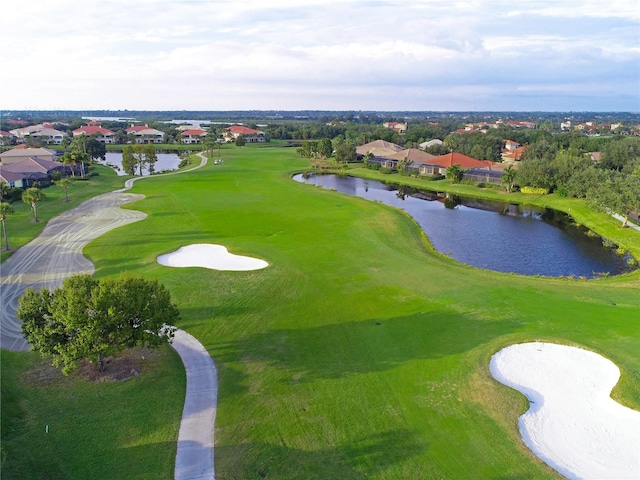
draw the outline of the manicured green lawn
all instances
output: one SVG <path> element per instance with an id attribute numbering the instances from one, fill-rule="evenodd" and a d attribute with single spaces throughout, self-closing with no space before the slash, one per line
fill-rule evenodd
<path id="1" fill-rule="evenodd" d="M 216 478 L 331 479 L 388 478 L 555 478 L 559 476 L 532 455 L 519 438 L 516 419 L 528 406 L 523 396 L 493 381 L 487 369 L 490 356 L 505 345 L 536 339 L 582 346 L 606 355 L 621 368 L 622 378 L 613 396 L 630 407 L 640 410 L 640 315 L 639 274 L 589 281 L 532 278 L 476 270 L 434 253 L 418 226 L 405 214 L 385 206 L 291 181 L 291 174 L 305 170 L 309 164 L 295 155 L 295 149 L 248 147 L 223 151 L 224 163 L 185 174 L 136 182 L 133 192 L 146 194 L 146 199 L 128 206 L 150 214 L 145 221 L 118 229 L 91 243 L 85 252 L 96 265 L 96 276 L 110 276 L 126 271 L 158 279 L 169 288 L 182 313 L 181 327 L 197 337 L 210 352 L 218 367 L 220 384 L 216 425 Z M 220 272 L 196 268 L 174 269 L 158 265 L 155 257 L 192 243 L 224 244 L 231 252 L 268 260 L 270 268 L 253 272 Z M 75 478 L 114 478 L 104 473 L 110 461 L 103 452 L 93 458 L 92 476 Z M 161 377 L 167 384 L 183 382 L 180 370 L 163 366 Z M 106 422 L 115 435 L 129 423 L 128 419 Z M 168 430 L 153 440 L 161 445 L 176 441 Z M 52 454 L 43 450 L 43 464 L 52 463 Z M 97 433 L 104 424 L 97 420 L 90 425 Z M 166 465 L 162 475 L 170 476 L 173 468 Z"/>

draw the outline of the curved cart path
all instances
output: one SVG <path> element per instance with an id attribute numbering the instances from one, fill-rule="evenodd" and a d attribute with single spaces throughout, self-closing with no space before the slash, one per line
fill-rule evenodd
<path id="1" fill-rule="evenodd" d="M 123 210 L 119 206 L 144 198 L 143 195 L 126 192 L 135 182 L 144 176 L 127 180 L 123 189 L 97 196 L 51 220 L 44 229 L 40 236 L 18 250 L 0 266 L 0 347 L 16 351 L 27 351 L 29 347 L 21 332 L 21 324 L 16 315 L 19 297 L 29 288 L 39 289 L 46 288 L 52 289 L 61 285 L 64 279 L 74 274 L 94 272 L 93 264 L 81 254 L 86 244 L 113 229 L 144 219 L 146 214 L 132 210 Z M 180 356 L 185 366 L 187 381 L 185 401 L 179 434 L 175 468 L 175 480 L 214 480 L 213 446 L 214 440 L 213 429 L 217 403 L 217 381 L 214 363 L 207 351 L 194 337 L 181 330 L 177 330 L 172 346 Z M 207 159 L 200 153 L 201 162 L 197 169 L 207 164 Z M 179 174 L 185 172 L 168 173 L 163 175 Z"/>

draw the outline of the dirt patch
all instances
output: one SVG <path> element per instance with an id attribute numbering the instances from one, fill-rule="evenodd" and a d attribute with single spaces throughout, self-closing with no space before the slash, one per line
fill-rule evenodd
<path id="1" fill-rule="evenodd" d="M 50 360 L 45 358 L 24 374 L 24 381 L 31 384 L 50 385 L 54 383 L 63 383 L 67 380 L 80 378 L 89 382 L 99 382 L 122 381 L 143 375 L 145 367 L 162 354 L 158 351 L 140 347 L 126 350 L 117 355 L 105 358 L 105 372 L 99 372 L 97 365 L 88 361 L 83 362 L 79 369 L 68 376 L 63 375 L 60 368 L 52 366 Z"/>

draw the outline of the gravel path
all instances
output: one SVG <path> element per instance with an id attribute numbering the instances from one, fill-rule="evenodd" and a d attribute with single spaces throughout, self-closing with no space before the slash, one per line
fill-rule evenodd
<path id="1" fill-rule="evenodd" d="M 46 288 L 52 289 L 61 285 L 65 278 L 78 273 L 94 273 L 94 266 L 81 253 L 86 244 L 113 229 L 144 219 L 147 215 L 137 211 L 120 209 L 122 205 L 144 198 L 143 195 L 127 193 L 134 181 L 145 177 L 126 180 L 124 189 L 97 196 L 51 220 L 47 225 L 40 236 L 18 250 L 0 266 L 0 347 L 16 351 L 27 351 L 29 347 L 21 332 L 21 324 L 16 315 L 19 297 L 29 288 L 39 289 Z M 214 440 L 213 427 L 217 404 L 217 381 L 214 363 L 207 351 L 195 338 L 179 329 L 172 344 L 184 363 L 187 377 L 187 389 L 179 434 L 174 477 L 178 480 L 214 480 L 213 448 Z M 207 164 L 207 158 L 200 154 L 201 162 L 198 168 Z M 185 172 L 173 172 L 164 175 L 171 175 Z"/>

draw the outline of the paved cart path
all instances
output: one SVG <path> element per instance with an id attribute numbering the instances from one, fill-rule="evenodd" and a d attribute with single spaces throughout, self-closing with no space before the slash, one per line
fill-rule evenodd
<path id="1" fill-rule="evenodd" d="M 0 347 L 16 351 L 27 351 L 29 347 L 21 332 L 21 322 L 15 317 L 19 298 L 29 288 L 39 289 L 46 288 L 52 289 L 61 285 L 65 278 L 78 273 L 94 273 L 94 265 L 82 255 L 83 248 L 88 243 L 113 229 L 144 219 L 147 215 L 137 211 L 120 209 L 122 205 L 144 198 L 145 196 L 126 192 L 137 181 L 145 176 L 127 180 L 124 189 L 97 196 L 51 220 L 38 238 L 19 249 L 0 266 Z M 175 468 L 175 480 L 209 480 L 214 478 L 213 448 L 214 438 L 214 423 L 217 404 L 217 379 L 214 363 L 207 351 L 195 338 L 182 330 L 177 330 L 172 346 L 180 356 L 185 366 L 187 381 L 185 401 L 179 434 Z M 207 164 L 207 158 L 200 154 L 201 162 L 197 169 Z M 184 172 L 170 172 L 164 175 L 179 174 Z"/>

